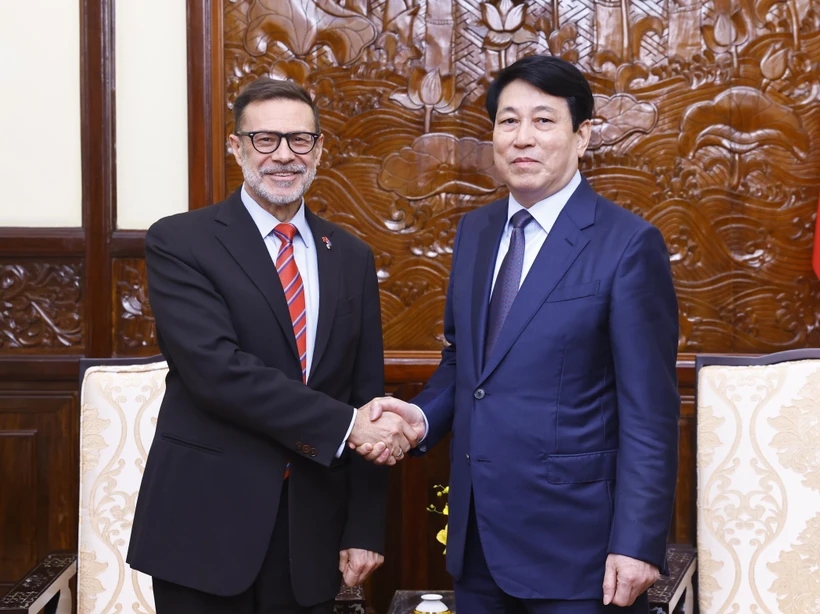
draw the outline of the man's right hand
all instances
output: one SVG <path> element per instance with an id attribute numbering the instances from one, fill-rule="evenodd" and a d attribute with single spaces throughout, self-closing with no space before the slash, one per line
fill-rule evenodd
<path id="1" fill-rule="evenodd" d="M 389 398 L 377 398 L 358 409 L 353 428 L 348 438 L 348 446 L 360 452 L 364 456 L 368 457 L 363 450 L 373 451 L 378 445 L 378 453 L 367 458 L 381 464 L 393 465 L 411 448 L 417 446 L 420 436 L 417 429 L 412 426 L 397 411 L 381 415 L 381 410 L 374 419 L 372 405 L 378 401 L 393 401 Z"/>
<path id="2" fill-rule="evenodd" d="M 369 419 L 374 422 L 397 417 L 401 418 L 413 431 L 415 437 L 409 438 L 414 448 L 426 433 L 426 424 L 421 410 L 417 407 L 392 397 L 382 397 L 374 399 L 360 410 L 369 410 Z M 349 438 L 348 445 L 368 460 L 377 464 L 394 465 L 397 461 L 402 459 L 407 449 L 401 448 L 397 450 L 391 447 L 388 442 L 382 440 L 368 441 L 358 444 Z"/>

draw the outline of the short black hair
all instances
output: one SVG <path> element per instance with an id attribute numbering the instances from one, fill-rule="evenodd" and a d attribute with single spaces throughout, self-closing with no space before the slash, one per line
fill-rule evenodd
<path id="1" fill-rule="evenodd" d="M 316 132 L 320 132 L 319 117 L 318 109 L 310 95 L 303 87 L 291 81 L 273 79 L 266 77 L 261 77 L 252 82 L 243 89 L 234 102 L 233 111 L 235 124 L 234 131 L 241 130 L 241 124 L 245 108 L 250 104 L 254 102 L 285 99 L 303 102 L 311 108 L 314 116 Z"/>
<path id="2" fill-rule="evenodd" d="M 576 132 L 581 123 L 592 118 L 594 101 L 590 85 L 583 73 L 574 65 L 562 59 L 552 56 L 533 55 L 524 57 L 501 71 L 489 86 L 486 97 L 486 106 L 491 122 L 495 123 L 499 100 L 502 90 L 513 81 L 521 80 L 550 95 L 563 98 L 567 101 L 571 115 L 573 131 Z"/>

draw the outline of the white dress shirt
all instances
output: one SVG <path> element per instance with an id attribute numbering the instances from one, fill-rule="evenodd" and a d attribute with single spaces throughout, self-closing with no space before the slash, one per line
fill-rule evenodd
<path id="1" fill-rule="evenodd" d="M 293 240 L 294 259 L 303 282 L 306 310 L 306 377 L 310 377 L 318 318 L 320 289 L 317 258 L 315 242 L 305 215 L 304 199 L 299 209 L 289 223 L 297 228 L 297 233 Z M 243 183 L 241 198 L 243 203 L 262 236 L 272 261 L 275 265 L 282 241 L 272 231 L 282 222 L 258 204 L 247 192 Z M 356 413 L 354 409 L 348 431 L 335 456 L 340 457 L 355 421 Z"/>
<path id="2" fill-rule="evenodd" d="M 533 263 L 541 249 L 558 216 L 574 192 L 581 182 L 581 174 L 577 170 L 569 183 L 556 193 L 532 205 L 528 210 L 535 219 L 524 227 L 525 249 L 519 288 L 524 281 Z M 489 303 L 501 265 L 509 247 L 512 229 L 510 221 L 513 215 L 524 208 L 510 193 L 508 201 L 507 223 L 504 228 L 496 261 L 490 295 L 486 298 Z"/>
<path id="3" fill-rule="evenodd" d="M 524 227 L 525 249 L 520 282 L 519 287 L 526 277 L 543 245 L 557 218 L 569 199 L 581 182 L 581 173 L 577 171 L 566 186 L 554 194 L 532 205 L 528 210 L 535 219 Z M 510 193 L 508 200 L 507 222 L 503 231 L 495 265 L 490 295 L 486 299 L 489 304 L 493 289 L 503 260 L 509 248 L 512 229 L 510 221 L 513 215 L 524 208 Z M 412 405 L 419 408 L 424 417 L 425 425 L 425 433 L 421 441 L 426 438 L 429 426 L 426 416 L 418 405 Z"/>

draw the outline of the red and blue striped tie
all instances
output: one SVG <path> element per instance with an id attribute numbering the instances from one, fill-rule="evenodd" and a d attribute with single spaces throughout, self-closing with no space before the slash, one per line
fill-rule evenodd
<path id="1" fill-rule="evenodd" d="M 280 240 L 281 244 L 276 261 L 276 266 L 286 297 L 301 364 L 302 380 L 306 382 L 307 373 L 306 366 L 306 351 L 307 317 L 303 283 L 294 256 L 293 240 L 298 230 L 292 224 L 279 224 L 273 231 Z"/>

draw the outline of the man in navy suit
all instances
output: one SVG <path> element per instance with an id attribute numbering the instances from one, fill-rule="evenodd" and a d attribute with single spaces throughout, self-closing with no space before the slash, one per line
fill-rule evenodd
<path id="1" fill-rule="evenodd" d="M 578 614 L 649 611 L 646 591 L 665 568 L 665 548 L 676 484 L 679 405 L 676 372 L 678 330 L 677 305 L 666 246 L 659 229 L 597 194 L 577 168 L 590 140 L 593 98 L 589 84 L 578 68 L 556 57 L 525 57 L 502 71 L 488 89 L 486 104 L 493 127 L 494 164 L 511 195 L 464 215 L 455 236 L 444 323 L 447 342 L 439 367 L 414 403 L 424 411 L 388 398 L 374 404 L 371 419 L 388 410 L 403 414 L 424 437 L 417 450 L 423 453 L 452 432 L 447 567 L 453 577 L 458 611 L 473 614 L 493 613 Z M 389 462 L 404 455 L 375 444 L 357 448 L 372 461 Z"/>

